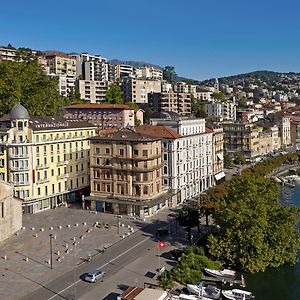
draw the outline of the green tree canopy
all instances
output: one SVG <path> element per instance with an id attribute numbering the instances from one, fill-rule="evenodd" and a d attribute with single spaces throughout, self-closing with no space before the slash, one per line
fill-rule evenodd
<path id="1" fill-rule="evenodd" d="M 220 92 L 215 92 L 213 93 L 212 94 L 212 98 L 215 98 L 213 99 L 222 101 L 226 98 L 225 97 L 224 93 Z"/>
<path id="2" fill-rule="evenodd" d="M 214 235 L 209 236 L 208 241 L 208 249 L 213 258 L 223 261 L 227 264 L 252 273 L 262 271 L 269 267 L 277 267 L 287 263 L 295 264 L 300 246 L 299 232 L 297 226 L 298 220 L 298 216 L 293 208 L 281 205 L 279 201 L 279 186 L 274 180 L 256 176 L 239 176 L 232 179 L 227 189 L 227 195 L 225 201 L 221 202 L 219 210 L 215 214 L 215 222 L 218 228 Z"/>
<path id="3" fill-rule="evenodd" d="M 196 118 L 206 118 L 207 116 L 207 115 L 204 108 L 204 102 L 200 100 L 196 99 L 192 96 L 191 101 L 191 109 Z"/>
<path id="4" fill-rule="evenodd" d="M 5 61 L 0 63 L 0 115 L 9 113 L 16 104 L 20 102 L 26 107 L 30 115 L 42 116 L 45 115 L 58 115 L 61 107 L 63 107 L 65 103 L 64 97 L 60 96 L 58 90 L 58 82 L 57 78 L 53 78 L 44 74 L 39 65 L 34 59 L 23 63 L 17 62 L 11 62 Z"/>
<path id="5" fill-rule="evenodd" d="M 105 95 L 105 98 L 108 103 L 115 104 L 121 104 L 123 103 L 122 96 L 122 91 L 119 85 L 115 83 L 114 83 L 110 85 Z"/>
<path id="6" fill-rule="evenodd" d="M 190 241 L 191 238 L 191 229 L 194 227 L 198 227 L 198 232 L 199 230 L 199 220 L 200 214 L 198 208 L 188 206 L 184 206 L 184 207 L 178 210 L 177 214 L 176 219 L 180 226 L 186 227 L 186 231 L 188 232 L 188 237 Z"/>
<path id="7" fill-rule="evenodd" d="M 163 71 L 163 79 L 167 81 L 167 82 L 174 83 L 176 81 L 177 75 L 175 71 L 175 67 L 173 66 L 166 66 Z"/>

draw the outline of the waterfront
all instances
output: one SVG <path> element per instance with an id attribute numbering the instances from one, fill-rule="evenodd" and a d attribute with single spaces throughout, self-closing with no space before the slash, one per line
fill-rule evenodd
<path id="1" fill-rule="evenodd" d="M 246 275 L 246 283 L 247 285 L 246 290 L 252 291 L 256 297 L 254 298 L 257 300 L 300 300 L 300 262 L 296 266 L 285 266 L 280 268 L 269 270 L 263 273 L 258 273 L 254 275 Z M 283 204 L 290 205 L 300 205 L 300 185 L 299 183 L 293 188 L 289 188 L 287 187 L 282 190 L 281 200 Z"/>

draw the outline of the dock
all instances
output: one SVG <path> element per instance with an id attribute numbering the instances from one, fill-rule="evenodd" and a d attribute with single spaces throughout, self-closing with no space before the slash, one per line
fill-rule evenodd
<path id="1" fill-rule="evenodd" d="M 245 287 L 246 285 L 245 280 L 242 274 L 241 279 L 237 279 L 228 277 L 220 276 L 219 277 L 209 276 L 203 273 L 202 274 L 202 281 L 210 283 L 218 283 L 229 284 L 230 286 L 235 285 L 240 285 L 241 287 Z"/>

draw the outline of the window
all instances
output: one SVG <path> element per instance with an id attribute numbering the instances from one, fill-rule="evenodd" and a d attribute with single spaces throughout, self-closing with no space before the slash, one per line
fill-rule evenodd
<path id="1" fill-rule="evenodd" d="M 95 148 L 95 154 L 100 154 L 100 148 Z"/>
<path id="2" fill-rule="evenodd" d="M 138 150 L 134 150 L 134 155 L 138 156 Z"/>
<path id="3" fill-rule="evenodd" d="M 147 156 L 148 155 L 148 151 L 147 150 L 143 150 L 143 156 Z"/>
<path id="4" fill-rule="evenodd" d="M 37 191 L 38 195 L 42 194 L 41 193 L 41 189 L 39 187 Z"/>
<path id="5" fill-rule="evenodd" d="M 120 156 L 124 156 L 124 149 L 120 149 L 119 152 Z"/>
<path id="6" fill-rule="evenodd" d="M 4 202 L 2 202 L 1 205 L 1 216 L 3 219 L 5 215 L 4 206 Z"/>
<path id="7" fill-rule="evenodd" d="M 106 154 L 109 154 L 110 153 L 110 149 L 108 148 L 106 148 L 105 151 Z"/>

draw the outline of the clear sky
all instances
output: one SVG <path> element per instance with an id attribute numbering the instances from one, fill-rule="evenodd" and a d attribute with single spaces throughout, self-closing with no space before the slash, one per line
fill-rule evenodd
<path id="1" fill-rule="evenodd" d="M 256 70 L 289 71 L 300 72 L 300 0 L 186 0 L 182 1 L 176 0 L 54 0 L 49 1 L 37 0 L 15 0 L 13 1 L 3 1 L 0 6 L 0 45 L 12 44 L 16 47 L 27 47 L 40 50 L 58 50 L 66 52 L 87 52 L 91 54 L 100 54 L 108 59 L 139 60 L 153 63 L 162 66 L 173 65 L 178 75 L 199 80 L 248 72 Z"/>

